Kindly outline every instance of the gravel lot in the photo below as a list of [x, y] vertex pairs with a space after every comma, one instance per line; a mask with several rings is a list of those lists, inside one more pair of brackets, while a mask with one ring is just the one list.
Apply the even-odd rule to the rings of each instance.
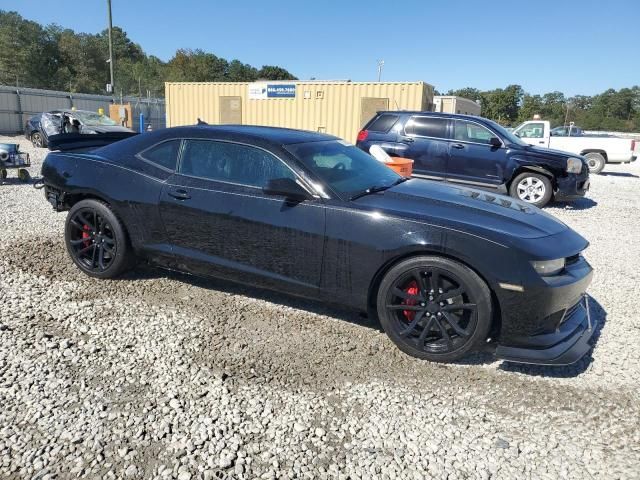
[[[411, 359], [396, 349], [375, 323], [351, 312], [217, 281], [195, 279], [141, 267], [120, 281], [96, 281], [80, 274], [67, 257], [62, 240], [65, 214], [55, 214], [39, 192], [11, 177], [0, 191], [0, 478], [176, 478], [180, 480], [226, 478], [461, 478], [640, 478], [640, 302], [635, 295], [640, 282], [640, 162], [632, 165], [608, 166], [604, 175], [593, 177], [590, 197], [570, 206], [557, 205], [547, 209], [592, 241], [586, 255], [596, 270], [590, 306], [599, 327], [593, 354], [571, 368], [516, 367], [480, 354], [459, 365], [437, 365]], [[22, 137], [0, 137], [0, 141], [17, 141], [33, 157], [32, 175], [37, 177], [45, 151], [35, 151]]]

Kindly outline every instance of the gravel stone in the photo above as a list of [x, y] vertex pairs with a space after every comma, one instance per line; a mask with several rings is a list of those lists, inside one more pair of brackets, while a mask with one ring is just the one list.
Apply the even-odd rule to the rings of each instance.
[[[454, 365], [436, 365], [410, 358], [394, 347], [375, 322], [350, 311], [248, 287], [159, 271], [142, 264], [118, 281], [99, 281], [81, 274], [68, 257], [63, 242], [65, 214], [55, 214], [40, 192], [9, 177], [0, 192], [0, 479], [126, 478], [189, 479], [319, 478], [388, 479], [637, 478], [640, 467], [640, 356], [637, 315], [640, 304], [635, 292], [640, 281], [640, 162], [631, 165], [607, 166], [603, 175], [593, 176], [589, 196], [572, 204], [556, 204], [544, 209], [584, 235], [592, 244], [584, 253], [595, 269], [589, 303], [596, 330], [593, 351], [577, 365], [559, 368], [515, 365], [497, 361], [487, 354], [476, 354]], [[16, 142], [32, 156], [31, 175], [36, 179], [46, 150], [33, 148], [23, 137], [0, 137], [0, 142]]]

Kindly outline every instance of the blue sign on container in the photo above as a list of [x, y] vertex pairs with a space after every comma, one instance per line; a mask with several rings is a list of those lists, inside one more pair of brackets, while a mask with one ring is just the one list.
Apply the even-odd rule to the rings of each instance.
[[295, 98], [296, 94], [296, 88], [295, 84], [267, 84], [267, 98]]

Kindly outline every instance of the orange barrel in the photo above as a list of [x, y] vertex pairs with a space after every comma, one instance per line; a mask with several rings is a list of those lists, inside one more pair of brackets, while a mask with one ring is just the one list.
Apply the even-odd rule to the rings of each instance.
[[410, 159], [399, 157], [391, 157], [392, 161], [384, 164], [386, 165], [400, 175], [404, 177], [410, 177], [412, 174], [412, 168], [414, 161]]

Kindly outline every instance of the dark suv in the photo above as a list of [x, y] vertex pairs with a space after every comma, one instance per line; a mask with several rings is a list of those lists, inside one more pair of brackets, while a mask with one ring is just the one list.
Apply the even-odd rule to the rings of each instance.
[[367, 153], [372, 145], [378, 144], [391, 156], [414, 159], [413, 176], [424, 178], [442, 180], [488, 189], [511, 196], [540, 207], [544, 206], [551, 200], [571, 200], [584, 196], [589, 187], [589, 175], [586, 160], [582, 157], [565, 152], [531, 146], [493, 121], [480, 117], [427, 112], [386, 111], [377, 113], [358, 135], [356, 145]]

